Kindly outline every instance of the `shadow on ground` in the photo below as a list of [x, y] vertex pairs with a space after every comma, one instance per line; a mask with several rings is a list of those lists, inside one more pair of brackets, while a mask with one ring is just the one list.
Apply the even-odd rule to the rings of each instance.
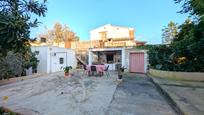
[[124, 81], [120, 84], [118, 86], [116, 90], [112, 101], [107, 112], [107, 115], [154, 115], [173, 115], [175, 114], [171, 107], [169, 106], [163, 97], [159, 94], [154, 86], [146, 76], [142, 74], [126, 74], [124, 78]]

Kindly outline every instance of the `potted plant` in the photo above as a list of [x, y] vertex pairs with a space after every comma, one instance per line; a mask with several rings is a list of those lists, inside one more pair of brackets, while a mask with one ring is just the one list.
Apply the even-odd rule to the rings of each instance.
[[73, 68], [70, 66], [66, 66], [63, 68], [65, 75], [66, 76], [70, 75], [69, 74], [69, 70]]
[[121, 68], [120, 66], [120, 71], [123, 72], [124, 72], [125, 68], [123, 65]]
[[26, 53], [28, 54], [25, 55], [25, 59], [23, 65], [25, 69], [26, 75], [31, 75], [33, 72], [34, 69], [36, 73], [37, 69], [37, 65], [39, 61], [36, 57], [37, 53], [34, 52], [34, 53], [30, 51]]
[[122, 73], [123, 73], [125, 69], [123, 65], [122, 67], [119, 68], [118, 73], [118, 79], [121, 80], [123, 76], [122, 77]]
[[32, 62], [28, 61], [26, 61], [25, 63], [24, 61], [25, 73], [26, 71], [26, 76], [31, 75], [32, 75]]

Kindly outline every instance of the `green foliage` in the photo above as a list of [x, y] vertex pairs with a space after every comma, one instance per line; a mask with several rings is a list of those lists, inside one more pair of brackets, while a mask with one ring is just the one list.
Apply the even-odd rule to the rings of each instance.
[[196, 24], [188, 19], [183, 23], [183, 24], [179, 26], [179, 30], [178, 34], [174, 40], [168, 45], [152, 45], [140, 47], [144, 49], [148, 49], [150, 67], [155, 69], [171, 71], [180, 71], [199, 72], [204, 72], [204, 27], [204, 23], [200, 22], [199, 24]]
[[[47, 10], [45, 3], [46, 3], [46, 0], [42, 3], [37, 2], [39, 1], [33, 0], [1, 0], [0, 3], [0, 62], [1, 60], [0, 77], [3, 78], [8, 78], [16, 75], [20, 76], [22, 72], [23, 67], [34, 65], [36, 66], [36, 60], [31, 54], [29, 41], [33, 39], [30, 38], [30, 28], [35, 27], [37, 27], [38, 23], [39, 23], [37, 19], [32, 19], [34, 18], [33, 16], [31, 20], [31, 15], [34, 16], [45, 16], [45, 13]], [[8, 52], [12, 52], [11, 54]]]
[[24, 62], [23, 67], [27, 69], [31, 68], [29, 67], [34, 67], [32, 68], [37, 69], [37, 65], [39, 61], [39, 59], [38, 61], [36, 57], [37, 53], [35, 52], [31, 52], [31, 50], [28, 50], [24, 58]]
[[176, 2], [174, 3], [179, 3], [183, 2], [183, 6], [182, 4], [183, 9], [179, 12], [182, 13], [189, 13], [192, 15], [190, 16], [195, 16], [197, 17], [199, 21], [204, 21], [204, 0], [173, 0]]
[[36, 27], [39, 22], [35, 19], [32, 21], [30, 17], [31, 14], [35, 14], [39, 16], [44, 16], [47, 9], [45, 5], [45, 2], [41, 4], [37, 1], [31, 0], [28, 1], [24, 0], [1, 0], [0, 3], [0, 47], [0, 51], [4, 57], [5, 55], [6, 57], [7, 52], [12, 51], [17, 52], [21, 50], [24, 46], [28, 46], [29, 45], [28, 41], [30, 40], [30, 36], [29, 36], [31, 27]]
[[150, 68], [158, 69], [163, 70], [167, 70], [171, 71], [174, 70], [173, 64], [173, 60], [172, 57], [173, 51], [171, 47], [166, 45], [149, 45], [141, 47], [138, 49], [147, 49], [148, 51], [149, 58]]
[[168, 44], [172, 42], [175, 38], [178, 33], [177, 30], [178, 29], [177, 24], [171, 21], [170, 21], [167, 27], [163, 27], [165, 28], [161, 30], [163, 31], [162, 38], [162, 43], [167, 43]]
[[69, 73], [69, 70], [72, 69], [72, 66], [65, 66], [67, 67], [63, 67], [63, 69], [65, 73]]
[[0, 71], [0, 79], [7, 79], [11, 77], [17, 76], [21, 76], [21, 74], [23, 70], [22, 66], [23, 64], [23, 59], [21, 54], [19, 53], [8, 52], [6, 57], [2, 58], [0, 58], [1, 62], [0, 63], [1, 66]]
[[171, 71], [179, 71], [200, 72], [204, 72], [204, 20], [204, 0], [173, 0], [177, 3], [182, 3], [180, 2], [184, 1], [183, 8], [180, 12], [181, 13], [190, 13], [191, 17], [192, 16], [199, 18], [194, 21], [192, 21], [188, 19], [182, 24], [178, 27], [178, 33], [169, 45], [157, 45], [141, 47], [147, 49], [148, 49], [150, 67], [156, 69]]
[[3, 79], [10, 79], [8, 78], [12, 77], [12, 73], [9, 67], [9, 64], [5, 62], [7, 61], [3, 58], [0, 58], [0, 66], [1, 64], [0, 73], [0, 80]]

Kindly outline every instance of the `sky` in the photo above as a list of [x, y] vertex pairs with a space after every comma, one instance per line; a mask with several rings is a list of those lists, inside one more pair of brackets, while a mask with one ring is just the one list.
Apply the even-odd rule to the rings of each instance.
[[54, 23], [58, 22], [64, 25], [65, 24], [81, 38], [79, 39], [83, 41], [85, 40], [89, 40], [90, 36], [89, 34], [90, 30], [97, 28], [106, 24], [110, 24], [119, 26], [132, 27], [135, 29], [135, 39], [141, 41], [147, 41], [148, 44], [160, 44], [161, 40], [162, 28], [167, 25], [171, 21], [175, 22], [179, 24], [183, 23], [189, 15], [185, 14], [176, 13], [181, 10], [181, 5], [175, 4], [173, 0], [48, 0], [47, 6], [48, 10], [45, 17], [42, 18], [38, 18], [41, 23], [38, 28], [31, 29], [31, 37], [36, 37], [37, 35], [46, 31], [45, 26], [49, 29], [53, 28]]

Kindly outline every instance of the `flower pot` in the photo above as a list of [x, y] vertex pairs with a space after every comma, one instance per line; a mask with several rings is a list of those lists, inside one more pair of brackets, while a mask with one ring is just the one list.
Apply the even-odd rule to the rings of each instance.
[[123, 76], [122, 75], [118, 75], [118, 79], [122, 79]]
[[65, 76], [69, 76], [69, 72], [65, 72]]
[[122, 67], [121, 72], [124, 72], [124, 68], [123, 69]]
[[24, 71], [26, 71], [26, 76], [32, 75], [32, 67], [30, 67]]

